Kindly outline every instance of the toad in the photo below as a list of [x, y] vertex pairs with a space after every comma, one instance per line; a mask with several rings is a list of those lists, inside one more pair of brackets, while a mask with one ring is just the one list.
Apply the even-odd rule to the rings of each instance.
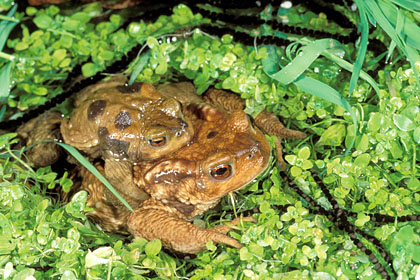
[[[145, 193], [134, 186], [132, 176], [132, 165], [139, 161], [154, 160], [179, 149], [187, 144], [193, 136], [193, 126], [190, 120], [192, 116], [205, 119], [211, 121], [221, 117], [221, 112], [202, 100], [196, 95], [189, 100], [185, 99], [176, 99], [175, 97], [163, 94], [147, 83], [135, 83], [131, 86], [126, 85], [126, 76], [118, 75], [113, 77], [108, 81], [94, 85], [79, 93], [75, 99], [75, 109], [72, 113], [69, 120], [65, 120], [61, 125], [61, 131], [64, 142], [82, 151], [92, 158], [100, 157], [105, 160], [104, 169], [104, 174], [113, 186], [117, 186], [120, 193], [129, 204], [136, 205], [148, 197]], [[108, 200], [114, 204], [123, 207], [118, 199], [108, 192]], [[191, 112], [188, 117], [184, 116], [183, 112]]]
[[[190, 82], [183, 82], [179, 83], [158, 85], [157, 89], [167, 98], [175, 98], [183, 104], [190, 102], [187, 104], [194, 104], [194, 106], [190, 106], [189, 111], [193, 111], [197, 108], [205, 108], [203, 104], [211, 104], [211, 109], [215, 107], [225, 112], [243, 111], [245, 108], [245, 101], [238, 95], [228, 91], [211, 88], [201, 98], [197, 95], [195, 87]], [[275, 144], [276, 148], [277, 158], [281, 168], [286, 169], [282, 154], [281, 140], [285, 138], [293, 138], [302, 139], [306, 137], [306, 134], [302, 132], [286, 128], [274, 114], [263, 110], [255, 117], [254, 121], [255, 125], [268, 135], [273, 135], [277, 137]], [[216, 117], [207, 117], [207, 119], [214, 119], [218, 117], [214, 112], [208, 112], [209, 110], [203, 109], [199, 112], [195, 114], [199, 115], [208, 114]]]
[[[183, 116], [180, 103], [175, 98], [166, 98], [162, 95], [151, 85], [147, 83], [136, 83], [131, 86], [126, 85], [126, 77], [118, 74], [107, 81], [101, 82], [86, 88], [75, 96], [75, 108], [71, 115], [69, 120], [62, 118], [58, 112], [46, 112], [18, 129], [19, 135], [26, 140], [27, 145], [48, 138], [59, 140], [63, 138], [64, 142], [76, 148], [92, 159], [101, 158], [105, 160], [105, 173], [112, 185], [124, 185], [122, 195], [129, 199], [144, 201], [148, 196], [133, 185], [131, 168], [133, 163], [139, 160], [146, 160], [155, 159], [166, 153], [174, 151], [187, 144], [193, 136], [193, 128], [191, 122]], [[55, 162], [59, 156], [59, 148], [53, 143], [45, 143], [40, 146], [33, 147], [28, 153], [30, 163], [36, 167], [46, 166]], [[110, 195], [110, 199], [117, 204], [121, 202]], [[114, 169], [119, 169], [119, 173], [109, 171]]]
[[[99, 142], [87, 147], [86, 152], [92, 154], [104, 152], [105, 166], [97, 165], [98, 169], [105, 175], [135, 210], [133, 214], [124, 208], [118, 200], [95, 178], [83, 168], [80, 174], [82, 178], [82, 188], [90, 193], [88, 205], [96, 209], [91, 214], [105, 230], [117, 232], [129, 232], [136, 236], [142, 236], [148, 239], [160, 238], [165, 246], [181, 252], [194, 253], [204, 250], [206, 242], [224, 243], [239, 248], [241, 244], [226, 235], [231, 227], [223, 226], [206, 230], [195, 227], [187, 221], [213, 207], [228, 192], [239, 189], [255, 178], [267, 166], [269, 150], [268, 144], [262, 133], [252, 125], [243, 111], [244, 103], [239, 97], [225, 91], [209, 90], [203, 98], [197, 97], [193, 85], [186, 83], [158, 86], [158, 92], [167, 100], [175, 99], [180, 102], [186, 119], [190, 120], [195, 131], [193, 139], [185, 146], [171, 153], [163, 153], [157, 158], [142, 159], [135, 161], [136, 153], [131, 158], [128, 149], [120, 153], [112, 151], [107, 152], [108, 146], [104, 144], [101, 150], [101, 139], [99, 134]], [[304, 133], [285, 128], [275, 116], [264, 111], [255, 119], [255, 124], [266, 132], [282, 137], [305, 137]], [[91, 99], [96, 94], [78, 98], [82, 104], [92, 104], [98, 99]], [[113, 168], [107, 168], [107, 156], [114, 163]], [[128, 111], [134, 108], [130, 102], [125, 102]], [[232, 220], [232, 225], [238, 224], [240, 220]], [[277, 149], [280, 154], [282, 149], [278, 144]], [[117, 155], [116, 161], [111, 159], [113, 155]], [[122, 140], [117, 134], [116, 142]], [[246, 218], [245, 221], [253, 221], [253, 218]], [[134, 164], [121, 164], [130, 161]], [[103, 86], [97, 86], [101, 91]], [[102, 100], [112, 100], [107, 97]], [[220, 109], [215, 110], [214, 105]]]
[[[136, 236], [140, 236], [150, 240], [158, 237], [164, 246], [173, 250], [186, 253], [196, 253], [204, 250], [207, 242], [222, 243], [238, 248], [242, 246], [238, 241], [226, 235], [232, 225], [236, 225], [242, 220], [236, 219], [229, 224], [209, 229], [203, 229], [191, 224], [189, 220], [215, 206], [223, 196], [232, 191], [242, 188], [257, 177], [268, 165], [270, 154], [270, 147], [263, 133], [257, 128], [252, 125], [247, 115], [242, 111], [231, 113], [226, 113], [219, 119], [212, 121], [197, 119], [193, 122], [195, 133], [191, 143], [181, 149], [155, 160], [140, 161], [133, 167], [134, 181], [137, 186], [149, 194], [150, 198], [134, 207], [134, 213], [124, 210], [109, 203], [102, 184], [86, 171], [82, 172], [83, 181], [81, 186], [90, 193], [88, 202], [88, 206], [92, 206], [96, 209], [91, 213], [104, 229], [111, 231], [123, 232], [127, 231]], [[256, 221], [251, 217], [247, 217], [242, 221]], [[98, 166], [100, 171], [104, 172], [102, 168]]]
[[119, 75], [106, 82], [100, 83], [77, 94], [74, 102], [75, 108], [72, 113], [69, 120], [64, 120], [61, 126], [61, 131], [64, 142], [78, 149], [95, 158], [99, 154], [103, 157], [130, 161], [156, 159], [162, 154], [169, 153], [178, 149], [183, 146], [192, 138], [193, 132], [191, 122], [183, 116], [180, 103], [175, 98], [165, 98], [151, 85], [147, 83], [135, 83], [130, 86], [125, 85], [125, 77]]
[[[148, 239], [159, 238], [166, 247], [186, 253], [196, 253], [204, 249], [207, 242], [224, 243], [237, 248], [242, 246], [235, 240], [225, 235], [232, 227], [224, 226], [206, 230], [195, 227], [187, 221], [215, 206], [223, 196], [229, 192], [243, 187], [265, 169], [268, 161], [269, 149], [267, 141], [258, 129], [253, 127], [243, 111], [243, 101], [224, 91], [210, 90], [204, 98], [223, 109], [222, 117], [212, 118], [194, 116], [194, 110], [188, 107], [184, 108], [185, 112], [193, 121], [195, 133], [193, 140], [189, 145], [157, 160], [138, 162], [133, 168], [135, 183], [152, 197], [135, 207], [135, 213], [131, 214], [127, 211], [110, 203], [101, 183], [85, 171], [83, 175], [84, 180], [83, 186], [91, 195], [88, 204], [96, 209], [89, 214], [106, 230], [117, 232], [129, 232], [136, 236], [141, 236]], [[184, 104], [186, 102], [198, 104], [204, 101], [195, 94], [194, 88], [189, 82], [159, 86], [158, 90], [168, 98], [174, 97]], [[285, 128], [275, 116], [264, 111], [256, 119], [262, 128], [281, 137], [305, 137], [304, 133]], [[200, 115], [206, 115], [207, 110], [201, 110]], [[231, 225], [237, 224], [241, 220], [235, 219]], [[245, 221], [253, 221], [251, 217]], [[280, 153], [282, 147], [277, 147]], [[121, 171], [114, 169], [116, 173]]]

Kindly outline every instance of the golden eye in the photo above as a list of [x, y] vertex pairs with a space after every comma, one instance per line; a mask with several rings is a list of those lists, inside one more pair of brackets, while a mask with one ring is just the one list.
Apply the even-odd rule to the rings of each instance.
[[153, 147], [163, 147], [166, 143], [166, 137], [162, 136], [160, 137], [156, 137], [148, 140], [149, 145]]
[[221, 180], [227, 179], [231, 174], [232, 173], [232, 169], [231, 165], [227, 164], [220, 164], [211, 169], [210, 174], [214, 179]]

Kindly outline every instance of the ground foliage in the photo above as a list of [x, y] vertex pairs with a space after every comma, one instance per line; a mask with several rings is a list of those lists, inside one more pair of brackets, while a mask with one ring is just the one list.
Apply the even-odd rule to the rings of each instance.
[[[8, 52], [16, 57], [11, 74], [12, 89], [7, 99], [7, 116], [19, 116], [21, 111], [43, 103], [66, 90], [57, 86], [77, 64], [86, 77], [95, 75], [136, 45], [145, 45], [139, 58], [128, 67], [126, 73], [138, 72], [136, 80], [154, 83], [186, 79], [193, 81], [200, 95], [210, 86], [232, 90], [247, 100], [247, 112], [253, 116], [264, 108], [279, 115], [287, 126], [306, 131], [307, 139], [284, 142], [285, 159], [289, 166], [288, 174], [302, 190], [326, 209], [331, 209], [331, 205], [311, 176], [310, 169], [321, 175], [326, 186], [341, 207], [358, 214], [349, 220], [361, 229], [379, 239], [390, 255], [399, 279], [417, 279], [420, 275], [420, 222], [372, 223], [368, 214], [379, 213], [396, 217], [419, 213], [420, 188], [417, 146], [420, 142], [420, 111], [419, 88], [414, 70], [394, 52], [393, 64], [377, 70], [376, 81], [380, 89], [376, 93], [366, 81], [359, 80], [353, 92], [348, 94], [350, 75], [326, 57], [318, 57], [305, 72], [306, 76], [329, 85], [346, 97], [356, 117], [357, 124], [345, 109], [327, 100], [308, 94], [292, 84], [285, 86], [268, 76], [262, 65], [270, 50], [261, 45], [245, 46], [228, 33], [219, 37], [191, 28], [210, 21], [182, 5], [174, 7], [173, 14], [160, 17], [154, 22], [136, 21], [121, 29], [125, 21], [124, 14], [116, 14], [97, 25], [92, 21], [105, 11], [96, 3], [70, 10], [53, 6], [37, 9], [30, 7], [14, 16], [22, 21], [17, 28], [20, 35], [7, 41]], [[55, 187], [69, 189], [72, 184], [65, 173], [61, 179], [49, 168], [33, 170], [25, 164], [23, 150], [18, 150], [13, 157], [0, 156], [0, 231], [0, 277], [4, 279], [169, 279], [180, 278], [203, 279], [360, 279], [382, 279], [367, 255], [354, 244], [346, 233], [335, 226], [324, 216], [312, 212], [307, 202], [298, 196], [281, 178], [278, 167], [274, 166], [267, 177], [236, 193], [234, 206], [228, 197], [217, 207], [194, 221], [197, 225], [214, 226], [246, 210], [257, 209], [258, 223], [230, 234], [246, 245], [240, 250], [208, 244], [208, 250], [189, 260], [184, 260], [162, 251], [160, 241], [133, 240], [101, 232], [84, 217], [86, 192], [77, 193], [68, 204], [62, 205], [56, 195], [51, 196]], [[304, 27], [316, 25], [331, 32], [343, 30], [322, 14], [317, 15], [299, 6], [286, 11], [279, 9], [293, 24]], [[10, 154], [12, 145], [17, 141], [14, 134], [3, 134], [0, 138], [0, 147]], [[293, 57], [289, 57], [286, 50], [276, 48], [279, 65], [287, 65]], [[347, 57], [355, 57], [356, 49], [350, 44], [343, 47]], [[418, 24], [418, 13], [403, 12]], [[374, 35], [387, 41], [387, 37], [379, 28]], [[355, 137], [355, 144], [348, 154], [343, 154]], [[375, 56], [367, 52], [366, 68]], [[7, 10], [10, 1], [1, 1], [1, 8]], [[365, 241], [364, 245], [375, 253], [375, 246]], [[271, 34], [270, 27], [263, 27], [262, 34]], [[61, 105], [62, 113], [68, 113], [68, 107]], [[349, 19], [357, 23], [356, 16], [349, 14]], [[281, 211], [280, 205], [289, 205]]]

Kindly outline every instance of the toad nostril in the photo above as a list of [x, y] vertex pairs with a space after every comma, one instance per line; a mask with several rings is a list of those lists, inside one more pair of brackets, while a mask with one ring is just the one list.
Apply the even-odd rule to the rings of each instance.
[[178, 123], [180, 124], [182, 128], [184, 128], [188, 127], [188, 125], [185, 121], [180, 118], [177, 118]]
[[218, 133], [217, 131], [213, 131], [209, 133], [208, 132], [207, 138], [210, 139], [215, 137]]

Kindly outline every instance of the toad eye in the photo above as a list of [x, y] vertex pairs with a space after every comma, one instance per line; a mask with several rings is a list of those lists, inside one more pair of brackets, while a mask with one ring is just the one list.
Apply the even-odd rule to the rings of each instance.
[[149, 145], [153, 147], [163, 147], [166, 143], [166, 137], [162, 136], [158, 137], [156, 137], [148, 140]]
[[232, 168], [230, 164], [220, 164], [211, 169], [210, 173], [211, 177], [217, 180], [223, 180], [228, 178], [232, 173]]

